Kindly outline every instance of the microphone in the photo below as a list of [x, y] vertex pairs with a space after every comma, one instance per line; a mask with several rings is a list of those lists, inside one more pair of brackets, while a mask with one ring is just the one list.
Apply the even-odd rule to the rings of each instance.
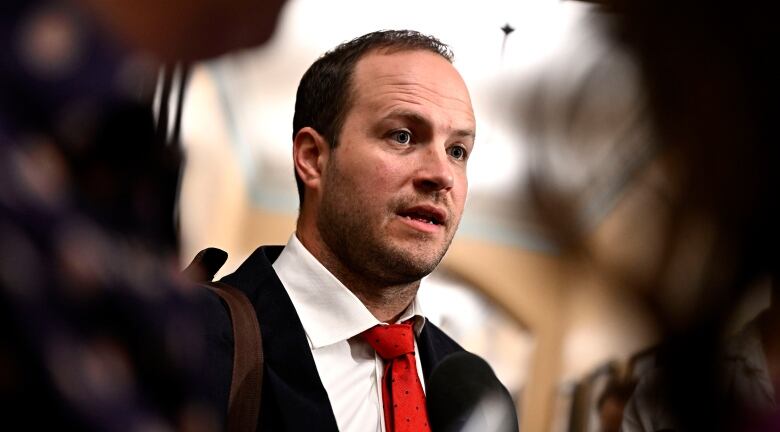
[[518, 432], [518, 420], [514, 403], [508, 391], [498, 379], [489, 365], [478, 356], [464, 351], [449, 355], [433, 370], [428, 381], [426, 401], [432, 432]]

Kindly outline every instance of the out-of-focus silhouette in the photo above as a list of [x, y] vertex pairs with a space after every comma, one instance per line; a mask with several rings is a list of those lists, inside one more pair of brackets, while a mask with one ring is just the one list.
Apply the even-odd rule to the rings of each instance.
[[55, 427], [66, 430], [219, 430], [201, 389], [202, 343], [196, 336], [199, 324], [192, 311], [188, 283], [180, 276], [176, 253], [175, 198], [182, 157], [177, 143], [158, 133], [151, 110], [158, 66], [179, 61], [188, 62], [264, 42], [271, 35], [282, 2], [218, 1], [188, 2], [13, 1], [4, 3], [0, 24], [0, 45], [3, 55], [0, 65], [0, 398], [6, 423], [33, 430]]
[[[652, 387], [653, 399], [670, 423], [656, 427], [677, 430], [752, 430], [777, 427], [776, 393], [779, 387], [777, 289], [773, 295], [774, 305], [756, 323], [760, 359], [766, 361], [766, 389], [771, 390], [771, 404], [759, 407], [746, 400], [725, 379], [730, 373], [728, 328], [739, 302], [759, 283], [768, 279], [776, 286], [778, 267], [777, 207], [777, 129], [772, 108], [776, 104], [777, 50], [773, 46], [778, 34], [772, 13], [760, 3], [633, 0], [599, 0], [594, 19], [606, 37], [620, 47], [637, 68], [653, 149], [651, 158], [662, 178], [656, 189], [664, 211], [647, 215], [648, 221], [660, 222], [659, 257], [651, 270], [642, 272], [600, 261], [587, 242], [588, 227], [582, 224], [572, 206], [578, 198], [557, 187], [542, 167], [536, 170], [532, 185], [540, 213], [564, 251], [601, 266], [605, 274], [619, 285], [631, 288], [654, 318], [661, 337]], [[598, 83], [603, 88], [582, 88], [559, 115], [565, 129], [587, 103], [584, 99], [612, 86], [614, 76], [605, 75]], [[626, 148], [632, 139], [616, 132], [616, 147]], [[535, 151], [550, 158], [549, 149], [541, 146]], [[568, 141], [572, 147], [583, 146], [574, 136]], [[536, 94], [533, 104], [544, 100], [545, 94]], [[648, 391], [641, 383], [636, 392]], [[614, 164], [624, 163], [615, 156]], [[544, 115], [533, 118], [544, 121]]]
[[624, 409], [634, 390], [635, 383], [630, 381], [622, 381], [615, 379], [608, 382], [604, 389], [598, 397], [597, 406], [601, 432], [618, 432], [622, 423]]

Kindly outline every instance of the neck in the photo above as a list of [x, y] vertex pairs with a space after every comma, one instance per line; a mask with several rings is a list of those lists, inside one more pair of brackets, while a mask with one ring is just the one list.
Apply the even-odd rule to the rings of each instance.
[[299, 225], [296, 235], [299, 240], [310, 253], [330, 272], [361, 301], [377, 320], [388, 323], [394, 323], [409, 306], [415, 297], [420, 284], [419, 280], [408, 283], [395, 283], [386, 281], [373, 275], [362, 274], [349, 268], [342, 263], [335, 254], [324, 246], [324, 242], [320, 239], [314, 238], [305, 230], [301, 230]]
[[408, 284], [390, 285], [373, 283], [350, 274], [341, 273], [328, 268], [366, 307], [379, 321], [389, 323], [394, 323], [413, 301], [419, 287], [419, 281]]

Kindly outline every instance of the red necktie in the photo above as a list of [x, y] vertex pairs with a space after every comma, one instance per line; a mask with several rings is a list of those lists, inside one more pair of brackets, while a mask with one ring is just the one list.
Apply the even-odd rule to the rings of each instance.
[[386, 428], [386, 432], [425, 432], [430, 431], [425, 403], [425, 396], [418, 376], [414, 351], [414, 335], [412, 325], [409, 321], [401, 324], [385, 325], [378, 325], [360, 334], [376, 351], [385, 362], [382, 392]]

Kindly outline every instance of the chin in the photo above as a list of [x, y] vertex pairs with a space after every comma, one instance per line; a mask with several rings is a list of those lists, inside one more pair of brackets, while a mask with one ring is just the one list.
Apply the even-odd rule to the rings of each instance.
[[438, 265], [443, 257], [444, 252], [437, 250], [432, 250], [421, 253], [419, 247], [411, 247], [400, 249], [395, 249], [391, 252], [387, 253], [387, 258], [383, 264], [390, 274], [396, 275], [398, 279], [402, 279], [406, 283], [418, 281], [432, 272]]

